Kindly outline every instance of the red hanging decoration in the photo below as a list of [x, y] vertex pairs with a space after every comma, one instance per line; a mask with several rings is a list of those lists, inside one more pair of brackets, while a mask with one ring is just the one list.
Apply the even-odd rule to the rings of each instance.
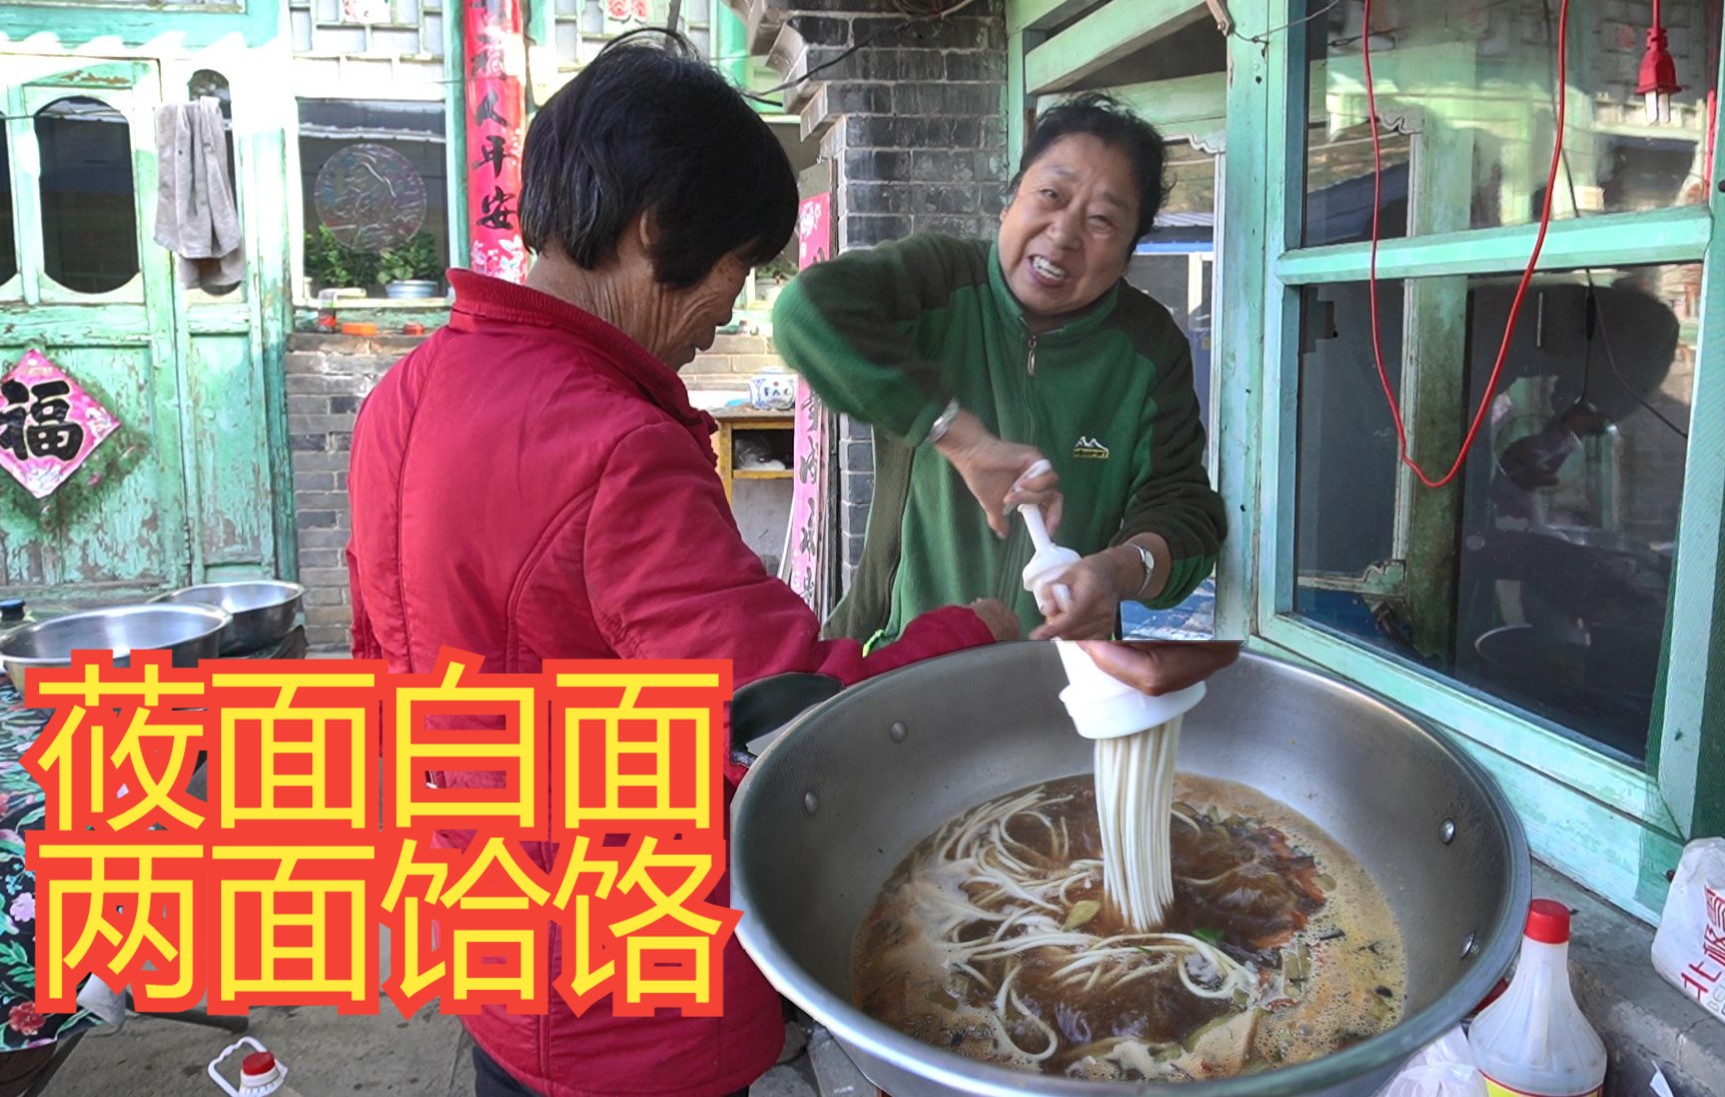
[[462, 4], [466, 66], [467, 214], [470, 232], [470, 268], [479, 273], [518, 283], [524, 280], [527, 263], [519, 225], [520, 157], [525, 128], [525, 49], [521, 0], [473, 0]]
[[1667, 34], [1661, 23], [1659, 0], [1652, 0], [1652, 23], [1647, 33], [1646, 49], [1641, 63], [1636, 93], [1645, 97], [1646, 117], [1650, 125], [1667, 125], [1671, 121], [1670, 96], [1682, 90], [1676, 82], [1675, 63], [1668, 50]]

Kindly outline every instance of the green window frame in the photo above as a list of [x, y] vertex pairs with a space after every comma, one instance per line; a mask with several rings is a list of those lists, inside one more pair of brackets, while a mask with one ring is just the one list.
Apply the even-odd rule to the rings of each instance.
[[[1525, 825], [1535, 856], [1634, 915], [1656, 922], [1683, 843], [1688, 837], [1725, 832], [1725, 436], [1725, 169], [1716, 164], [1707, 205], [1555, 221], [1549, 229], [1538, 270], [1662, 263], [1702, 263], [1701, 321], [1675, 563], [1645, 771], [1600, 753], [1482, 693], [1303, 620], [1292, 612], [1301, 287], [1367, 279], [1370, 245], [1300, 246], [1309, 81], [1301, 0], [1231, 0], [1230, 78], [1197, 77], [1112, 89], [1158, 123], [1180, 134], [1224, 117], [1226, 158], [1219, 214], [1220, 301], [1258, 303], [1221, 312], [1215, 345], [1215, 479], [1229, 505], [1231, 527], [1219, 567], [1216, 623], [1229, 634], [1247, 636], [1250, 648], [1316, 666], [1419, 713], [1448, 732], [1495, 776]], [[1005, 106], [1013, 150], [1021, 148], [1027, 118], [1042, 96], [1055, 96], [1118, 56], [1121, 42], [1143, 43], [1206, 14], [1205, 3], [1177, 0], [1008, 0], [1009, 70]], [[1386, 239], [1379, 246], [1379, 280], [1465, 274], [1520, 273], [1539, 229], [1531, 224]]]
[[[1725, 269], [1720, 266], [1725, 198], [1712, 186], [1708, 205], [1557, 221], [1550, 227], [1538, 269], [1686, 262], [1703, 263], [1702, 319], [1675, 564], [1646, 771], [1607, 757], [1479, 693], [1294, 617], [1295, 417], [1298, 397], [1299, 295], [1302, 286], [1367, 278], [1370, 244], [1299, 247], [1309, 86], [1299, 0], [1262, 0], [1233, 6], [1243, 37], [1229, 42], [1235, 78], [1228, 92], [1230, 259], [1224, 258], [1225, 300], [1262, 301], [1262, 310], [1238, 309], [1224, 321], [1221, 476], [1237, 522], [1219, 583], [1231, 592], [1218, 608], [1224, 625], [1249, 630], [1254, 646], [1309, 661], [1417, 711], [1449, 731], [1494, 774], [1525, 823], [1534, 855], [1633, 914], [1656, 921], [1684, 839], [1725, 828], [1725, 595], [1720, 518], [1725, 496]], [[1539, 231], [1531, 224], [1388, 239], [1379, 245], [1378, 278], [1519, 272]], [[1292, 23], [1260, 45], [1250, 37]]]

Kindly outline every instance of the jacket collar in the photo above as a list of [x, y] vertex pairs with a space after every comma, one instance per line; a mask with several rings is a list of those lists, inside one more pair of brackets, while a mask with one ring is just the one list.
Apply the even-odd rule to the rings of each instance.
[[[1053, 342], [1079, 338], [1090, 334], [1102, 327], [1111, 314], [1121, 291], [1118, 280], [1090, 307], [1060, 326], [1037, 335], [1039, 342]], [[1028, 332], [1029, 328], [1022, 305], [1011, 291], [1001, 267], [998, 238], [990, 244], [987, 264], [990, 289], [998, 309], [1009, 322]]]
[[691, 406], [687, 389], [675, 371], [654, 357], [628, 335], [606, 321], [570, 303], [531, 288], [462, 269], [451, 269], [447, 273], [456, 296], [449, 325], [459, 331], [480, 331], [485, 321], [533, 326], [568, 335], [599, 353], [596, 365], [636, 388], [643, 396], [692, 429], [709, 436], [717, 427], [713, 417]]

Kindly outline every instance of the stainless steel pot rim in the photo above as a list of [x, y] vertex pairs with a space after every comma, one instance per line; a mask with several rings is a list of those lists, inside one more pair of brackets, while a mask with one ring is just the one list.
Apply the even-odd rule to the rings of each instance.
[[[1097, 1097], [1104, 1094], [1164, 1093], [1170, 1085], [1194, 1097], [1290, 1097], [1336, 1085], [1408, 1058], [1438, 1038], [1487, 995], [1518, 953], [1531, 892], [1526, 874], [1518, 874], [1513, 894], [1503, 897], [1495, 924], [1476, 930], [1481, 945], [1467, 973], [1442, 996], [1382, 1034], [1320, 1059], [1255, 1074], [1224, 1079], [1175, 1083], [1105, 1083], [1030, 1073], [965, 1058], [925, 1043], [873, 1019], [808, 976], [776, 940], [754, 933], [752, 880], [732, 862], [731, 904], [743, 914], [736, 931], [739, 941], [775, 989], [797, 1003], [841, 1041], [919, 1077], [982, 1097], [1020, 1097], [1031, 1090], [1057, 1097]], [[1508, 839], [1511, 864], [1525, 864], [1530, 856], [1521, 822], [1506, 806], [1489, 773], [1447, 735], [1414, 713], [1366, 689], [1310, 669], [1254, 654], [1328, 687], [1348, 689], [1409, 722], [1451, 759], [1463, 773], [1488, 793], [1483, 797]], [[742, 848], [753, 828], [745, 813], [736, 811], [753, 783], [770, 782], [775, 763], [817, 715], [864, 704], [881, 683], [899, 675], [940, 673], [937, 669], [974, 657], [981, 648], [929, 660], [862, 683], [798, 717], [760, 757], [742, 780], [734, 801], [733, 848]]]
[[[219, 607], [195, 603], [178, 603], [164, 605], [153, 603], [119, 606], [77, 612], [36, 622], [10, 634], [0, 644], [0, 659], [26, 664], [45, 662], [66, 662], [70, 656], [50, 656], [18, 654], [11, 648], [16, 640], [55, 631], [83, 620], [110, 619], [166, 612], [192, 617], [203, 617], [211, 627], [205, 632], [183, 638], [161, 648], [142, 648], [136, 650], [165, 650], [169, 647], [203, 638], [228, 626], [234, 616]], [[79, 648], [74, 650], [111, 650], [116, 657], [129, 657], [132, 648], [92, 649]]]
[[303, 585], [282, 580], [259, 578], [200, 584], [183, 587], [151, 597], [149, 604], [208, 605], [212, 603], [186, 597], [192, 595], [207, 592], [215, 594], [247, 587], [265, 587], [277, 589], [282, 595], [274, 601], [247, 607], [239, 612], [269, 609], [288, 604], [304, 595], [305, 589]]

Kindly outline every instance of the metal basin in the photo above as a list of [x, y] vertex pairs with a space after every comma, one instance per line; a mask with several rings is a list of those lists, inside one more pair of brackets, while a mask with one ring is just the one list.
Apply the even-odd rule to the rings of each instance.
[[190, 586], [158, 596], [152, 602], [216, 607], [230, 614], [233, 621], [222, 636], [220, 648], [223, 655], [251, 651], [277, 643], [294, 629], [305, 589], [297, 584], [272, 580], [251, 580]]
[[[872, 1082], [894, 1097], [937, 1095], [1139, 1097], [1155, 1087], [1031, 1075], [974, 1061], [920, 1042], [870, 1018], [851, 1004], [849, 966], [854, 933], [890, 872], [914, 845], [960, 811], [1030, 783], [1091, 771], [1093, 747], [1075, 733], [1056, 695], [1066, 680], [1052, 644], [1019, 643], [987, 647], [912, 666], [863, 684], [802, 715], [766, 750], [743, 782], [733, 805], [731, 902], [744, 912], [737, 937], [774, 986], [832, 1031]], [[1373, 1094], [1412, 1054], [1450, 1028], [1486, 996], [1518, 951], [1530, 890], [1530, 862], [1521, 826], [1487, 773], [1444, 736], [1400, 710], [1335, 680], [1263, 657], [1248, 655], [1212, 679], [1206, 700], [1185, 718], [1179, 758], [1182, 770], [1246, 783], [1294, 808], [1348, 848], [1371, 873], [1392, 906], [1405, 942], [1408, 970], [1406, 1018], [1391, 1030], [1319, 1060], [1248, 1076], [1178, 1085], [1180, 1097], [1274, 1097]]]
[[81, 650], [112, 650], [116, 665], [128, 665], [134, 650], [168, 649], [174, 666], [189, 668], [218, 655], [220, 635], [232, 619], [227, 612], [212, 606], [149, 604], [108, 608], [66, 615], [26, 626], [0, 640], [0, 659], [15, 687], [23, 694], [27, 672], [42, 667], [64, 667], [72, 664], [72, 653]]

